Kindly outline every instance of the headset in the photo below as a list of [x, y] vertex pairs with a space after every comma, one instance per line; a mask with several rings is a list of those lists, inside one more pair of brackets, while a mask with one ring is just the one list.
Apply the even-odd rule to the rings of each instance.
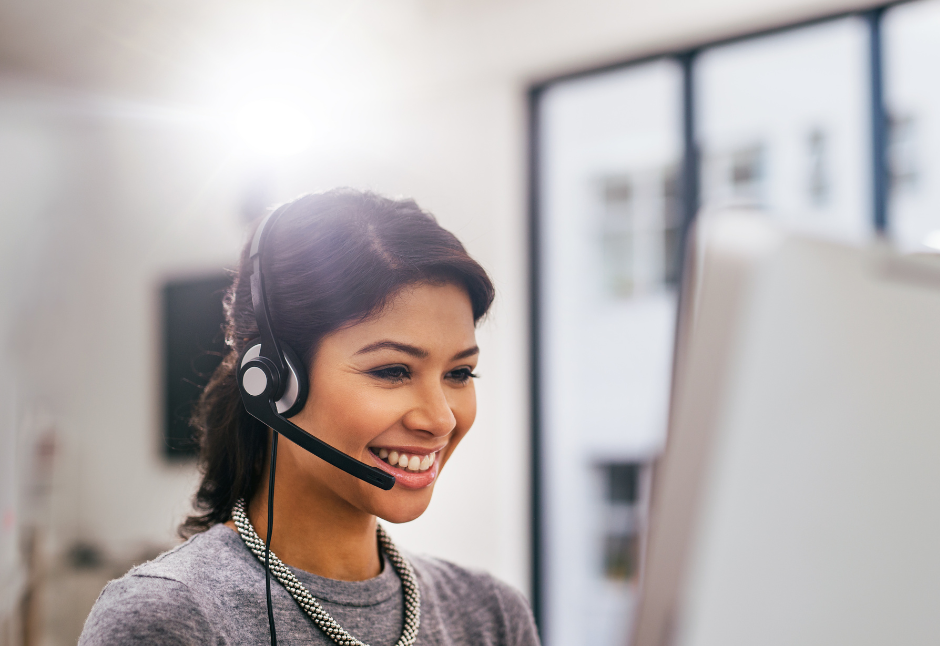
[[268, 214], [260, 223], [251, 242], [249, 257], [252, 267], [250, 282], [253, 309], [260, 336], [258, 342], [250, 343], [240, 358], [237, 379], [241, 399], [248, 413], [273, 431], [269, 478], [267, 532], [265, 544], [266, 598], [272, 646], [277, 644], [271, 599], [269, 558], [273, 521], [273, 500], [278, 436], [282, 435], [299, 446], [345, 472], [383, 490], [389, 490], [395, 485], [395, 477], [376, 467], [369, 466], [329, 445], [286, 419], [297, 414], [305, 405], [309, 386], [307, 374], [302, 363], [290, 347], [278, 341], [274, 334], [266, 295], [261, 256], [268, 235], [289, 205], [284, 205]]
[[255, 233], [250, 249], [250, 261], [253, 267], [250, 282], [253, 308], [260, 335], [260, 343], [250, 344], [241, 357], [238, 373], [238, 383], [242, 400], [248, 413], [274, 431], [334, 466], [368, 483], [385, 490], [392, 489], [395, 477], [375, 467], [369, 466], [336, 449], [310, 434], [286, 419], [300, 412], [306, 401], [308, 389], [307, 374], [296, 354], [285, 344], [278, 341], [273, 332], [262, 270], [261, 255], [267, 237], [286, 207], [282, 207], [265, 217]]

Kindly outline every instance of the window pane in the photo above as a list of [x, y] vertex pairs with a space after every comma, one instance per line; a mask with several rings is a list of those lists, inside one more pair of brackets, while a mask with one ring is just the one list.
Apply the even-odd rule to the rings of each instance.
[[543, 516], [545, 554], [544, 635], [546, 645], [625, 643], [634, 598], [645, 464], [659, 451], [665, 430], [674, 319], [678, 214], [676, 174], [681, 150], [681, 74], [674, 61], [660, 61], [553, 85], [540, 101], [541, 184], [541, 384]]
[[940, 3], [932, 1], [900, 5], [886, 13], [884, 26], [885, 96], [889, 117], [888, 154], [889, 176], [889, 231], [903, 249], [926, 251], [925, 242], [936, 249], [940, 246], [940, 207], [940, 88], [936, 81], [936, 72], [940, 59]]
[[863, 20], [852, 17], [705, 50], [696, 63], [697, 123], [702, 155], [701, 168], [703, 206], [745, 205], [760, 208], [793, 228], [830, 237], [852, 240], [866, 239], [873, 229], [871, 200], [870, 123], [868, 72], [868, 30]]

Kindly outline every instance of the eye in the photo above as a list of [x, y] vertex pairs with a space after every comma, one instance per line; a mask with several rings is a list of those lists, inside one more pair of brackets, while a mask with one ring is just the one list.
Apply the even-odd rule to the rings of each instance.
[[375, 369], [367, 372], [372, 376], [391, 383], [399, 383], [404, 381], [410, 377], [410, 373], [407, 367], [399, 365], [394, 365]]
[[465, 384], [472, 378], [477, 378], [478, 375], [474, 374], [469, 367], [462, 367], [447, 373], [446, 378], [459, 384]]

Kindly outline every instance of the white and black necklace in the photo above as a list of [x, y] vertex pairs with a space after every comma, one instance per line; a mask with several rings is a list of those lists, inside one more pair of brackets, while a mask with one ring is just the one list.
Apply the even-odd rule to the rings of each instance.
[[[290, 570], [269, 549], [269, 560], [270, 570], [306, 613], [328, 637], [341, 646], [368, 646], [352, 636], [327, 612]], [[404, 592], [404, 625], [402, 635], [395, 646], [413, 646], [416, 640], [420, 623], [420, 593], [413, 569], [399, 552], [382, 527], [377, 525], [377, 535], [379, 543], [401, 580]], [[265, 558], [265, 545], [254, 529], [245, 512], [245, 501], [241, 499], [235, 505], [231, 514], [242, 540], [263, 565]]]

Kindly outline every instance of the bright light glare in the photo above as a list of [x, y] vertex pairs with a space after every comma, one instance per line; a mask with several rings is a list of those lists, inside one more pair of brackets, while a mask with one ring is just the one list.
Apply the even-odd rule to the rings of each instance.
[[931, 232], [924, 238], [923, 243], [926, 246], [931, 248], [935, 250], [940, 250], [940, 230], [935, 230]]
[[270, 156], [282, 156], [300, 152], [310, 145], [313, 135], [313, 124], [306, 114], [294, 106], [286, 102], [271, 100], [262, 100], [247, 105], [238, 112], [234, 120], [234, 126], [246, 144], [258, 153]]

